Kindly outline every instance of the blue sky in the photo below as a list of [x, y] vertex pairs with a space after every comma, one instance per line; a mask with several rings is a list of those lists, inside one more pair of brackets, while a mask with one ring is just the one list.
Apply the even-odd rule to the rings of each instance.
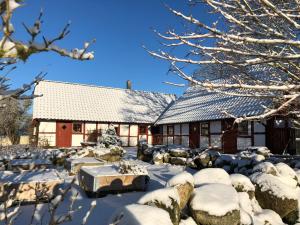
[[[60, 31], [67, 21], [72, 21], [70, 35], [58, 45], [70, 49], [75, 47], [82, 48], [83, 43], [95, 38], [96, 42], [92, 47], [96, 58], [92, 61], [78, 61], [59, 56], [53, 53], [44, 53], [33, 56], [25, 63], [20, 63], [17, 70], [10, 74], [12, 86], [16, 87], [30, 80], [41, 71], [48, 72], [46, 79], [116, 87], [125, 87], [125, 83], [128, 79], [132, 81], [134, 89], [173, 93], [180, 95], [185, 89], [163, 84], [163, 81], [182, 82], [172, 74], [167, 74], [169, 63], [153, 58], [143, 49], [142, 44], [153, 50], [160, 48], [159, 38], [152, 32], [152, 28], [162, 31], [174, 27], [178, 30], [182, 29], [183, 24], [181, 20], [173, 15], [164, 7], [164, 3], [189, 14], [191, 10], [184, 0], [86, 0], [82, 1], [76, 0], [27, 0], [24, 7], [18, 9], [14, 15], [13, 21], [16, 29], [16, 38], [28, 38], [21, 23], [32, 24], [41, 8], [45, 9], [43, 29], [46, 36], [52, 37]], [[203, 20], [210, 20], [205, 8], [199, 7], [196, 14]]]

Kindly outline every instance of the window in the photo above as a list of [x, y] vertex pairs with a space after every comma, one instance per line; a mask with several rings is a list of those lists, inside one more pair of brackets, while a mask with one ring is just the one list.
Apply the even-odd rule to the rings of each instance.
[[202, 123], [200, 124], [201, 130], [201, 136], [208, 136], [209, 134], [209, 124], [207, 123]]
[[142, 135], [146, 135], [147, 133], [147, 125], [139, 125], [139, 134]]
[[73, 133], [82, 133], [82, 123], [73, 123]]
[[173, 136], [174, 132], [174, 129], [173, 125], [168, 125], [167, 128], [167, 134], [171, 136]]
[[250, 123], [247, 122], [249, 121], [245, 121], [243, 122], [238, 124], [238, 134], [241, 135], [245, 135], [245, 136], [249, 135], [250, 132], [248, 131], [250, 130], [249, 127]]

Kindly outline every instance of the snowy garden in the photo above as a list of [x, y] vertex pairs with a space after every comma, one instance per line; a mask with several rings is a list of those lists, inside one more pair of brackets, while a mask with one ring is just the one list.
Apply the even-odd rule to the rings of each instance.
[[298, 157], [272, 155], [266, 147], [253, 147], [234, 155], [222, 154], [213, 149], [190, 149], [175, 145], [167, 146], [153, 146], [140, 142], [137, 148], [123, 148], [118, 145], [118, 138], [113, 127], [109, 127], [98, 143], [83, 143], [85, 147], [76, 149], [40, 149], [21, 146], [9, 147], [1, 153], [1, 212], [0, 217], [4, 224], [102, 224], [125, 225], [144, 224], [185, 225], [189, 224], [214, 225], [239, 225], [266, 225], [295, 224], [300, 223], [299, 217], [300, 195], [300, 161]]
[[[153, 30], [160, 40], [161, 47], [143, 47], [145, 53], [169, 63], [168, 72], [175, 73], [181, 80], [160, 81], [175, 87], [195, 88], [197, 92], [188, 94], [187, 104], [180, 97], [173, 100], [184, 104], [176, 108], [175, 115], [179, 115], [179, 120], [161, 123], [167, 127], [166, 135], [158, 129], [155, 137], [147, 130], [158, 125], [157, 121], [174, 103], [170, 95], [160, 114], [146, 95], [147, 103], [141, 103], [139, 98], [134, 99], [138, 109], [117, 110], [114, 104], [120, 100], [115, 95], [107, 99], [91, 94], [87, 97], [80, 91], [75, 110], [69, 108], [67, 102], [74, 102], [74, 96], [62, 100], [62, 107], [48, 107], [61, 114], [59, 118], [46, 113], [48, 117], [36, 118], [27, 114], [33, 99], [40, 99], [48, 94], [54, 98], [50, 102], [56, 104], [62, 93], [35, 93], [35, 89], [48, 73], [43, 70], [53, 63], [42, 57], [43, 65], [31, 64], [31, 70], [23, 70], [23, 64], [34, 55], [48, 52], [75, 60], [84, 61], [97, 60], [90, 48], [95, 44], [95, 39], [87, 37], [81, 48], [70, 48], [70, 43], [62, 42], [68, 49], [59, 45], [70, 32], [70, 21], [57, 33], [41, 32], [44, 24], [43, 10], [32, 20], [32, 12], [24, 17], [30, 17], [32, 24], [14, 19], [15, 11], [25, 5], [22, 0], [0, 0], [1, 29], [0, 54], [0, 124], [1, 137], [8, 137], [12, 145], [7, 147], [1, 146], [0, 157], [0, 224], [11, 225], [65, 224], [136, 225], [300, 225], [300, 156], [296, 155], [300, 148], [300, 91], [300, 43], [299, 38], [300, 20], [300, 0], [222, 0], [186, 1], [192, 8], [166, 6], [168, 12], [180, 20], [181, 27], [169, 24], [165, 32]], [[143, 77], [143, 83], [154, 83], [146, 78], [154, 75], [148, 66], [144, 72], [127, 70], [131, 66], [120, 63], [132, 61], [137, 69], [145, 67], [142, 63], [143, 57], [136, 54], [136, 49], [124, 49], [117, 45], [126, 46], [144, 31], [127, 28], [124, 17], [114, 14], [112, 9], [107, 10], [110, 18], [88, 18], [80, 14], [92, 11], [87, 4], [80, 5], [82, 11], [69, 8], [62, 13], [55, 4], [56, 20], [60, 20], [59, 13], [64, 14], [74, 10], [81, 20], [79, 24], [99, 32], [99, 67], [85, 68], [81, 76], [86, 76], [92, 71], [110, 76], [115, 72], [103, 70], [103, 64], [124, 69], [124, 74], [136, 73]], [[80, 104], [93, 98], [108, 103], [108, 114], [127, 117], [125, 122], [108, 116], [105, 120], [97, 109]], [[22, 85], [15, 81], [8, 83], [9, 75], [21, 64], [21, 73], [44, 71]], [[78, 146], [80, 141], [74, 138], [80, 136], [85, 140], [85, 125], [95, 121], [94, 135], [98, 141], [81, 143], [81, 147], [54, 148], [53, 146]], [[128, 122], [128, 131], [125, 136], [128, 145], [137, 147], [124, 148], [113, 123], [124, 124]], [[224, 103], [218, 98], [212, 101], [219, 103], [216, 107], [206, 101], [202, 106], [195, 96], [200, 95], [207, 99], [207, 93], [213, 92], [225, 97]], [[51, 70], [74, 77], [76, 68], [70, 64], [65, 72], [60, 64]], [[135, 19], [138, 25], [146, 18], [156, 17], [152, 10], [140, 10], [143, 18]], [[30, 137], [30, 145], [18, 145], [21, 134], [25, 129]], [[39, 130], [41, 119], [51, 122], [52, 130], [44, 132]], [[109, 21], [109, 30], [94, 26], [93, 21]], [[180, 134], [179, 145], [175, 145], [174, 124], [180, 125]], [[219, 132], [211, 132], [209, 121], [219, 120]], [[156, 116], [150, 121], [137, 121], [131, 114], [143, 118], [148, 117], [151, 111]], [[99, 118], [111, 125], [103, 132], [98, 127]], [[200, 130], [200, 121], [205, 122], [201, 129], [201, 138], [208, 145], [204, 148], [199, 148]], [[250, 148], [237, 148], [239, 134]], [[260, 122], [264, 127], [263, 131], [254, 132], [254, 122]], [[78, 114], [80, 107], [84, 112], [81, 118], [68, 117], [68, 113]], [[225, 136], [229, 150], [236, 154], [224, 154]], [[111, 25], [115, 17], [124, 19], [116, 26]], [[181, 126], [194, 123], [183, 135]], [[21, 26], [27, 36], [15, 35]], [[260, 141], [268, 147], [255, 146], [255, 139]], [[138, 115], [145, 104], [151, 109]], [[212, 140], [218, 136], [219, 148], [215, 147]], [[239, 97], [241, 103], [234, 105], [232, 99]], [[201, 118], [201, 111], [209, 112], [207, 118]], [[132, 99], [122, 96], [128, 106]], [[131, 125], [137, 129], [135, 134], [130, 133]], [[127, 17], [140, 14], [133, 10]], [[129, 84], [126, 92], [135, 92]], [[68, 121], [58, 129], [59, 121]], [[276, 146], [281, 154], [272, 154]], [[249, 102], [248, 107], [240, 107], [243, 102]], [[89, 113], [96, 115], [91, 119], [86, 119]], [[116, 30], [123, 30], [120, 34], [110, 33]], [[88, 35], [83, 30], [75, 34]], [[157, 21], [171, 22], [159, 17]], [[48, 138], [52, 136], [52, 146], [48, 142]], [[183, 140], [192, 148], [183, 146]], [[165, 140], [168, 145], [158, 145]], [[126, 9], [117, 10], [121, 15]], [[110, 41], [104, 41], [103, 37], [109, 37]], [[88, 79], [97, 82], [95, 76]], [[52, 25], [46, 28], [52, 32]], [[63, 142], [57, 142], [59, 135]], [[188, 110], [188, 105], [196, 107]], [[291, 146], [292, 153], [286, 151]], [[281, 133], [274, 134], [275, 129]], [[212, 116], [218, 114], [218, 119]], [[41, 138], [42, 132], [46, 138]]]

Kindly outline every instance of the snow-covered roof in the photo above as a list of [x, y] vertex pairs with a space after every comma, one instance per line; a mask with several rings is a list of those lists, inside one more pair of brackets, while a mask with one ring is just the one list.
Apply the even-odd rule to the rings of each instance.
[[175, 96], [167, 94], [141, 91], [117, 88], [105, 87], [79, 84], [53, 81], [49, 81], [45, 80], [40, 82], [35, 89], [35, 95], [43, 95], [40, 97], [36, 97], [33, 102], [33, 119], [65, 120], [88, 121], [111, 122], [142, 123], [154, 123], [170, 103], [175, 100]]
[[183, 95], [179, 98], [161, 115], [156, 124], [161, 124], [180, 123], [198, 121], [216, 120], [221, 119], [229, 118], [231, 117], [223, 112], [225, 111], [228, 113], [237, 117], [247, 115], [247, 116], [260, 114], [265, 111], [265, 107], [270, 105], [271, 101], [268, 99], [240, 96], [235, 96], [226, 94], [218, 93], [214, 91], [209, 92], [198, 86], [192, 86], [187, 89]]

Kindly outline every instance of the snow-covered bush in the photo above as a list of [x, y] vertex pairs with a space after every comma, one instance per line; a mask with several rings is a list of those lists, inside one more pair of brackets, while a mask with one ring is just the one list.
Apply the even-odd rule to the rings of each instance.
[[115, 145], [119, 146], [123, 145], [122, 144], [120, 137], [117, 134], [114, 126], [113, 125], [109, 125], [109, 126], [105, 131], [99, 138], [99, 143], [105, 145], [105, 147], [108, 147], [112, 145], [115, 146]]

